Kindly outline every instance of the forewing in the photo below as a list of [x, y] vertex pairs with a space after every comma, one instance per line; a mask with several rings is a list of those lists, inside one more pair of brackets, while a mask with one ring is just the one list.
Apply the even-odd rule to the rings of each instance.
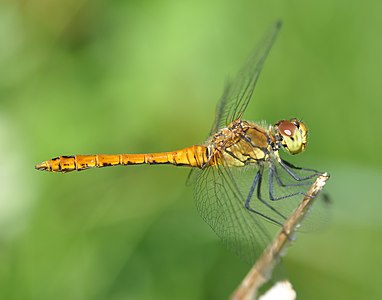
[[281, 27], [281, 22], [277, 21], [263, 38], [248, 59], [245, 64], [236, 76], [234, 80], [228, 82], [225, 87], [223, 94], [218, 104], [216, 111], [216, 116], [210, 133], [214, 133], [219, 129], [226, 126], [233, 121], [241, 117], [246, 109], [251, 98], [264, 63]]

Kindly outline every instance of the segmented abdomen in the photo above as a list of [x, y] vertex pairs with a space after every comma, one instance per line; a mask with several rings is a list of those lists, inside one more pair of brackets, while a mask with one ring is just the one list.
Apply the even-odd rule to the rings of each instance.
[[122, 165], [149, 164], [170, 164], [179, 166], [202, 167], [209, 161], [208, 156], [208, 148], [204, 146], [195, 145], [177, 151], [145, 154], [125, 154], [107, 155], [103, 154], [89, 155], [60, 156], [43, 162], [35, 166], [36, 169], [52, 172], [68, 172], [76, 170], [83, 170], [95, 167], [102, 167]]

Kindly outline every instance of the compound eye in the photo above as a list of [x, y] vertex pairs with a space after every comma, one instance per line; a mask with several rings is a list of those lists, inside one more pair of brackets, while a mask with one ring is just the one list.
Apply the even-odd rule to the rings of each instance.
[[297, 126], [289, 121], [281, 121], [278, 125], [279, 132], [284, 136], [291, 137], [293, 137], [297, 128]]
[[289, 120], [285, 120], [279, 121], [276, 125], [277, 131], [279, 132], [280, 138], [281, 143], [285, 150], [291, 154], [296, 154], [300, 153], [305, 149], [307, 141], [307, 130], [304, 124], [300, 122], [296, 119]]

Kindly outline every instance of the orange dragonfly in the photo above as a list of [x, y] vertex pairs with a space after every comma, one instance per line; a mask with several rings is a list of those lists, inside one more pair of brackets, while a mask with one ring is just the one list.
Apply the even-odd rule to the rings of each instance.
[[304, 195], [311, 184], [322, 173], [315, 170], [297, 167], [281, 158], [278, 151], [282, 148], [289, 154], [298, 154], [305, 150], [307, 143], [307, 129], [304, 123], [297, 119], [282, 120], [273, 125], [269, 125], [243, 120], [242, 117], [250, 101], [264, 63], [281, 27], [281, 22], [277, 22], [265, 36], [235, 79], [227, 84], [217, 108], [217, 114], [208, 140], [203, 145], [194, 145], [177, 151], [143, 154], [87, 155], [60, 156], [35, 165], [37, 170], [66, 173], [75, 170], [79, 171], [87, 169], [121, 165], [152, 164], [168, 164], [193, 168], [189, 177], [194, 183], [194, 195], [199, 213], [228, 247], [245, 260], [254, 261], [262, 251], [269, 239], [269, 224], [282, 225], [285, 220], [301, 199], [300, 195]]

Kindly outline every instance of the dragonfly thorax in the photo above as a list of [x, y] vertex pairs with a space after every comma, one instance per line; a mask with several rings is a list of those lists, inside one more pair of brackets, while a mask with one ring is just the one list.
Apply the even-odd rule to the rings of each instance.
[[276, 123], [274, 127], [275, 135], [276, 140], [281, 144], [286, 151], [292, 155], [300, 153], [304, 151], [306, 147], [307, 143], [307, 135], [308, 131], [304, 123], [300, 121], [295, 118], [288, 120], [282, 120]]
[[239, 119], [233, 122], [226, 127], [220, 129], [217, 133], [213, 135], [211, 139], [208, 143], [209, 152], [211, 155], [211, 164], [225, 164], [231, 166], [242, 166], [255, 163], [266, 160], [269, 156], [269, 153], [273, 151], [278, 150], [278, 146], [275, 147], [276, 143], [276, 139], [270, 132], [266, 126], [262, 126], [256, 123], [245, 121]]

